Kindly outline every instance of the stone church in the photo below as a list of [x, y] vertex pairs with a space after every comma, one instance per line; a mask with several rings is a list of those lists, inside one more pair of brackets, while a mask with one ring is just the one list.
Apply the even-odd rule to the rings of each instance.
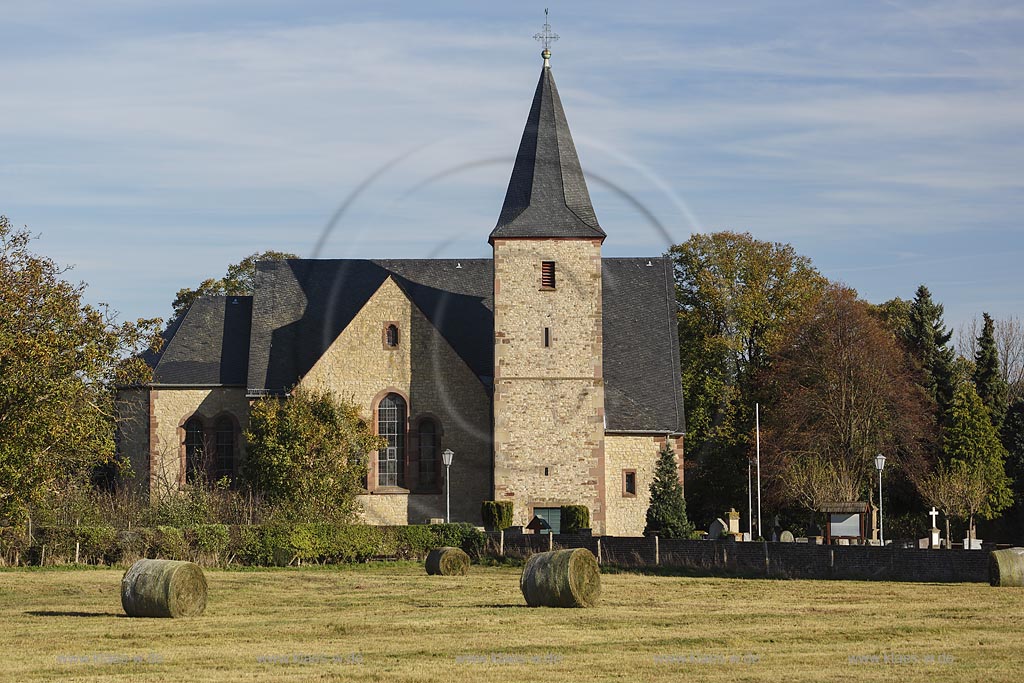
[[244, 432], [251, 400], [267, 396], [286, 397], [295, 386], [326, 388], [357, 405], [388, 447], [370, 455], [366, 491], [360, 498], [365, 520], [373, 525], [419, 523], [445, 515], [443, 451], [454, 451], [450, 476], [451, 520], [480, 524], [482, 500], [512, 500], [517, 526], [539, 515], [557, 529], [561, 504], [582, 504], [589, 507], [594, 534], [639, 535], [643, 529], [657, 452], [667, 439], [675, 449], [681, 478], [684, 425], [672, 266], [665, 257], [602, 258], [605, 233], [597, 219], [545, 50], [544, 62], [497, 224], [487, 237], [494, 253], [491, 259], [367, 260], [290, 260], [258, 263], [253, 297], [201, 297], [171, 326], [149, 385], [131, 390], [130, 406], [136, 417], [121, 434], [121, 449], [131, 461], [139, 486], [153, 496], [185, 485], [201, 454], [210, 477], [235, 476], [245, 456]]

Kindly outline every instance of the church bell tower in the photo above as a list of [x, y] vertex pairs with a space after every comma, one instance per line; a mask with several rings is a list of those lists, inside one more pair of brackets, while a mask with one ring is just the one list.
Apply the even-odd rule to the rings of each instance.
[[606, 236], [597, 220], [550, 67], [550, 26], [545, 23], [543, 65], [498, 223], [488, 238], [493, 248], [494, 282], [494, 500], [512, 500], [516, 524], [526, 524], [535, 514], [549, 520], [563, 504], [587, 505], [595, 533], [603, 531], [605, 514], [604, 487], [604, 409], [601, 246]]

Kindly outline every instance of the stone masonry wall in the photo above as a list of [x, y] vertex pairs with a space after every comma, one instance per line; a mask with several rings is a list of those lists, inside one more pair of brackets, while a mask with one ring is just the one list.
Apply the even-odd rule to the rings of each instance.
[[[606, 507], [605, 534], [620, 536], [641, 536], [646, 524], [646, 515], [650, 499], [650, 486], [653, 481], [660, 445], [655, 437], [636, 435], [605, 435], [605, 463], [606, 469], [605, 484]], [[624, 495], [624, 470], [636, 471], [636, 496]]]
[[245, 453], [244, 442], [241, 433], [248, 425], [249, 404], [244, 388], [229, 388], [221, 387], [201, 389], [152, 387], [150, 391], [151, 404], [150, 427], [150, 457], [153, 464], [149, 485], [150, 495], [161, 495], [169, 491], [177, 491], [184, 482], [184, 423], [194, 415], [201, 417], [211, 440], [215, 422], [221, 415], [229, 415], [236, 421], [237, 430], [236, 467], [240, 465]]
[[150, 390], [146, 388], [119, 389], [116, 399], [118, 418], [118, 451], [120, 456], [128, 461], [132, 470], [132, 478], [128, 483], [134, 489], [149, 496], [150, 455], [149, 442], [150, 414]]
[[[514, 524], [527, 524], [535, 507], [553, 507], [563, 504], [584, 504], [590, 508], [592, 525], [599, 534], [605, 527], [604, 407], [600, 240], [527, 240], [495, 239], [494, 244], [495, 293], [494, 466], [494, 499], [514, 501]], [[556, 287], [552, 290], [541, 289], [542, 261], [555, 261]], [[544, 327], [550, 330], [550, 347], [544, 347]]]
[[[401, 524], [426, 522], [429, 518], [444, 517], [443, 466], [438, 467], [438, 487], [423, 493], [417, 482], [418, 456], [416, 430], [418, 421], [426, 416], [435, 420], [441, 431], [437, 446], [438, 462], [442, 451], [450, 448], [455, 454], [451, 468], [452, 520], [480, 524], [480, 503], [491, 495], [491, 431], [490, 398], [485, 387], [439, 332], [392, 278], [388, 278], [300, 383], [304, 386], [329, 389], [344, 399], [354, 402], [376, 430], [375, 409], [381, 398], [393, 390], [407, 400], [409, 433], [406, 445], [409, 470], [405, 491], [376, 489], [376, 455], [371, 458], [370, 494], [360, 497], [366, 521], [373, 524]], [[395, 349], [384, 345], [384, 330], [388, 323], [397, 325], [400, 341]]]

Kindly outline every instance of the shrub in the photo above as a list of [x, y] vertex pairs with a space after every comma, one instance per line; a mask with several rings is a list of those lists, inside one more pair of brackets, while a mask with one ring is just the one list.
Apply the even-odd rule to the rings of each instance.
[[586, 529], [590, 528], [590, 520], [589, 509], [584, 505], [564, 505], [560, 507], [561, 527], [560, 531], [563, 533], [572, 533], [577, 532], [582, 529]]
[[166, 559], [175, 559], [182, 560], [189, 559], [189, 546], [181, 529], [174, 527], [161, 525], [156, 528], [156, 536], [154, 546], [155, 553], [158, 557]]
[[[111, 526], [78, 526], [70, 529], [72, 541], [70, 545], [79, 544], [79, 562], [115, 563], [119, 558], [117, 546], [117, 531]], [[73, 559], [73, 548], [71, 548], [70, 558]]]
[[430, 525], [430, 529], [434, 532], [436, 540], [436, 547], [447, 546], [459, 547], [473, 558], [478, 558], [483, 552], [487, 538], [486, 534], [466, 522], [457, 524], [450, 524]]
[[116, 555], [115, 562], [130, 563], [143, 558], [152, 558], [155, 554], [157, 533], [155, 529], [147, 527], [131, 528], [118, 531], [115, 541], [115, 549]]
[[486, 528], [496, 530], [502, 530], [512, 526], [513, 516], [513, 501], [502, 500], [504, 501], [483, 501], [481, 511], [483, 521]]

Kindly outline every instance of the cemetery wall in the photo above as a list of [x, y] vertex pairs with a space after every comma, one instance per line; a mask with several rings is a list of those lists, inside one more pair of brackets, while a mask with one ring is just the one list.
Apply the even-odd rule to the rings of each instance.
[[[584, 535], [560, 534], [551, 539], [555, 547], [584, 547], [598, 554], [602, 563], [626, 567], [683, 569], [703, 573], [775, 578], [876, 580], [928, 582], [987, 582], [989, 555], [987, 551], [913, 549], [896, 547], [817, 545], [798, 543], [696, 541], [676, 539], [659, 539], [657, 546], [654, 537], [591, 537]], [[506, 535], [504, 545], [506, 554], [524, 554], [547, 551], [549, 542], [547, 535], [530, 535], [517, 536]]]

